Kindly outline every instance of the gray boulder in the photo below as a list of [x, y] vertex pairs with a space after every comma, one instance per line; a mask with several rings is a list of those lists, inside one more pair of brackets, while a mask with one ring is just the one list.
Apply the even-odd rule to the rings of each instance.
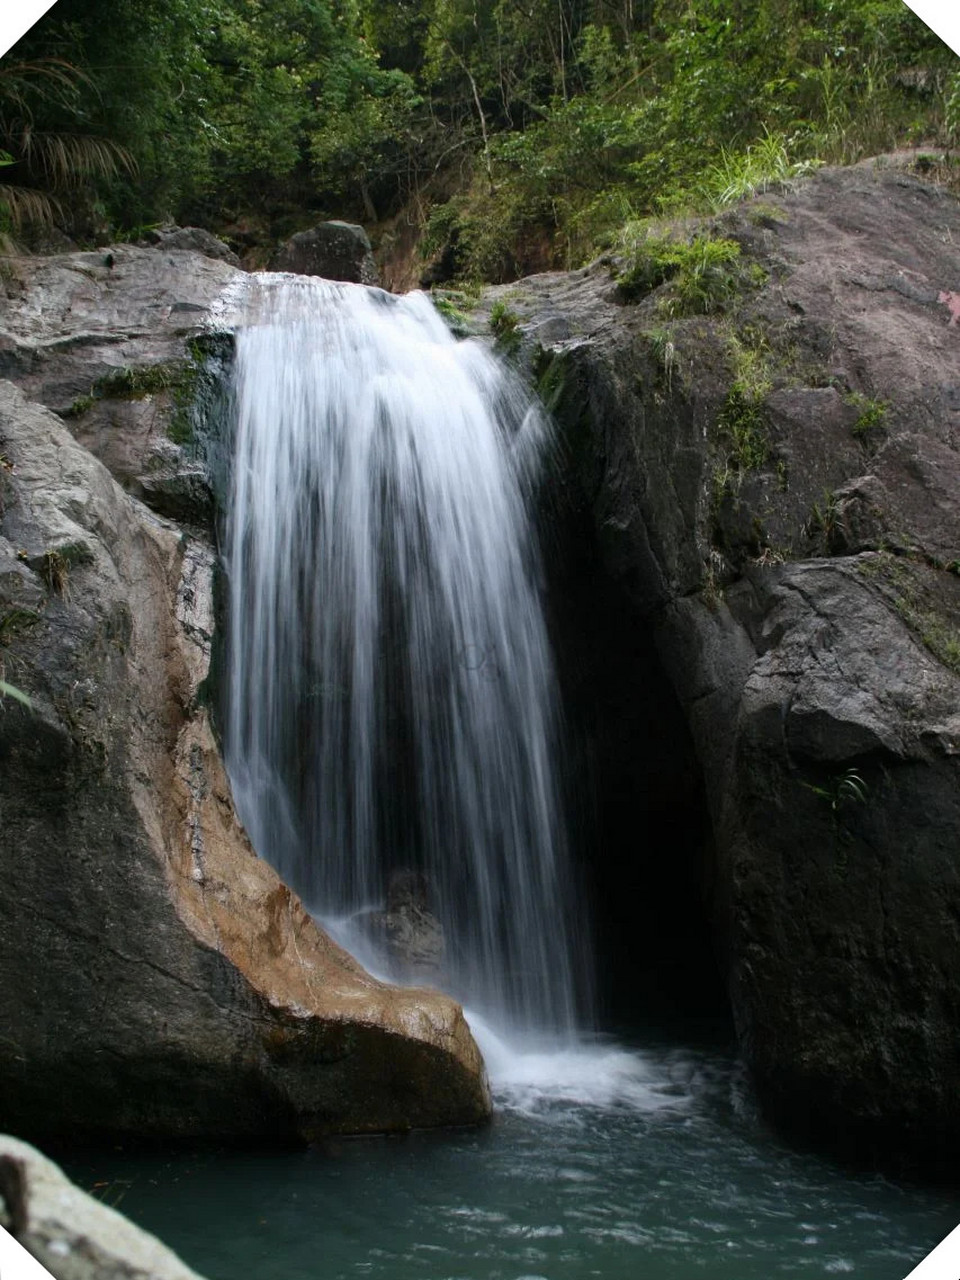
[[375, 285], [379, 284], [379, 276], [367, 233], [361, 226], [340, 221], [328, 221], [291, 237], [278, 251], [270, 263], [271, 270], [321, 277], [332, 280]]
[[70, 1182], [59, 1167], [31, 1146], [10, 1136], [0, 1134], [0, 1224], [58, 1280], [202, 1280], [180, 1258], [154, 1237]]
[[184, 252], [192, 252], [223, 261], [234, 267], [240, 267], [239, 259], [229, 246], [210, 232], [202, 228], [171, 225], [149, 230], [143, 238], [146, 243], [166, 250]]

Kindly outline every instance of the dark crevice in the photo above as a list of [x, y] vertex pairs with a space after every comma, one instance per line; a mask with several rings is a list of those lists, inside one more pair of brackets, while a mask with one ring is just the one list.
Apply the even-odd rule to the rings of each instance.
[[724, 979], [713, 950], [705, 886], [711, 882], [712, 836], [701, 772], [682, 710], [654, 647], [652, 631], [624, 588], [607, 574], [590, 511], [570, 500], [571, 489], [561, 479], [551, 484], [543, 518], [550, 623], [557, 657], [570, 749], [569, 788], [575, 856], [592, 910], [600, 1025], [609, 1028], [678, 1019], [729, 1019]]

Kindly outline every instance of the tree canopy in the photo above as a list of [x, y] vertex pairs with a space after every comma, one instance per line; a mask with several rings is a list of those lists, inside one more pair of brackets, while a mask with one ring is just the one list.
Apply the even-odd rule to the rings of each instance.
[[846, 161], [903, 143], [956, 144], [960, 127], [959, 62], [901, 0], [394, 0], [61, 0], [0, 64], [0, 211], [9, 231], [48, 200], [72, 235], [97, 236], [171, 218], [201, 222], [217, 231], [256, 218], [269, 234], [283, 234], [320, 216], [353, 216], [372, 223], [406, 206], [424, 223], [427, 245], [444, 249], [460, 274], [498, 279], [549, 261], [573, 260], [595, 249], [620, 221], [701, 196], [705, 186], [732, 187], [763, 159], [783, 172], [808, 160]]

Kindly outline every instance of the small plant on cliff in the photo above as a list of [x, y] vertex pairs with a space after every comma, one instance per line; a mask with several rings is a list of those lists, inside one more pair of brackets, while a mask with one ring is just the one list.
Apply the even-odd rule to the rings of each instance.
[[645, 229], [628, 226], [623, 233], [623, 241], [633, 259], [617, 278], [621, 295], [630, 300], [641, 297], [663, 284], [669, 285], [658, 305], [662, 315], [674, 317], [711, 313], [722, 309], [732, 298], [744, 274], [737, 268], [741, 248], [735, 241], [699, 234], [689, 241], [671, 238], [669, 234], [649, 235]]
[[679, 356], [671, 331], [666, 328], [657, 328], [647, 332], [646, 336], [650, 342], [651, 350], [662, 376], [668, 395], [672, 390], [673, 376], [679, 365]]
[[856, 769], [851, 767], [834, 777], [824, 784], [818, 784], [802, 781], [802, 785], [823, 801], [828, 804], [833, 814], [837, 815], [844, 806], [854, 804], [866, 804], [868, 797], [868, 786]]
[[814, 502], [809, 516], [802, 531], [806, 537], [813, 538], [822, 537], [825, 549], [829, 554], [834, 551], [841, 536], [846, 532], [839, 501], [832, 490], [824, 490], [822, 502]]
[[872, 399], [860, 393], [855, 392], [845, 397], [845, 402], [857, 409], [858, 415], [851, 429], [855, 438], [869, 450], [883, 430], [888, 406], [886, 402], [876, 399]]
[[728, 464], [739, 473], [760, 469], [767, 460], [770, 448], [765, 411], [761, 400], [753, 397], [741, 386], [734, 384], [730, 391], [718, 417], [719, 430], [729, 446]]
[[742, 475], [750, 470], [759, 470], [767, 461], [770, 449], [765, 401], [772, 387], [770, 346], [765, 335], [749, 325], [739, 332], [730, 332], [727, 339], [727, 356], [733, 377], [725, 402], [718, 416], [718, 429], [729, 450], [725, 462], [725, 469]]
[[498, 300], [493, 305], [490, 318], [490, 326], [496, 338], [497, 347], [509, 355], [515, 354], [519, 347], [521, 341], [520, 316], [515, 312], [502, 300]]

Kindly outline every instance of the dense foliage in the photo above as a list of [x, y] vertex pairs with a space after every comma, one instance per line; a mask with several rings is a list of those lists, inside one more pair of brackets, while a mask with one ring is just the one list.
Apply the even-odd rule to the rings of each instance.
[[[385, 144], [403, 133], [415, 95], [410, 77], [382, 69], [376, 54], [361, 33], [358, 7], [326, 0], [61, 0], [0, 65], [0, 112], [14, 60], [27, 65], [51, 56], [75, 71], [73, 102], [54, 99], [36, 82], [25, 103], [37, 126], [107, 139], [128, 150], [137, 161], [137, 176], [97, 183], [94, 200], [74, 216], [130, 228], [171, 215], [221, 223], [234, 216], [329, 202], [362, 201], [368, 172]], [[8, 146], [15, 164], [7, 169], [23, 168], [23, 154]]]
[[[960, 63], [901, 0], [394, 0], [62, 0], [0, 66], [0, 180], [41, 192], [69, 180], [87, 196], [70, 202], [70, 230], [88, 235], [176, 216], [239, 235], [252, 224], [267, 238], [323, 214], [358, 217], [372, 223], [405, 207], [426, 227], [425, 249], [444, 256], [444, 272], [493, 279], [590, 253], [623, 222], [671, 206], [718, 200], [814, 159], [846, 161], [906, 142], [947, 145], [960, 133]], [[86, 140], [87, 162], [54, 176], [21, 145], [26, 133]], [[16, 76], [16, 67], [59, 66], [62, 84], [37, 72]], [[16, 198], [0, 196], [8, 221], [16, 212]]]

